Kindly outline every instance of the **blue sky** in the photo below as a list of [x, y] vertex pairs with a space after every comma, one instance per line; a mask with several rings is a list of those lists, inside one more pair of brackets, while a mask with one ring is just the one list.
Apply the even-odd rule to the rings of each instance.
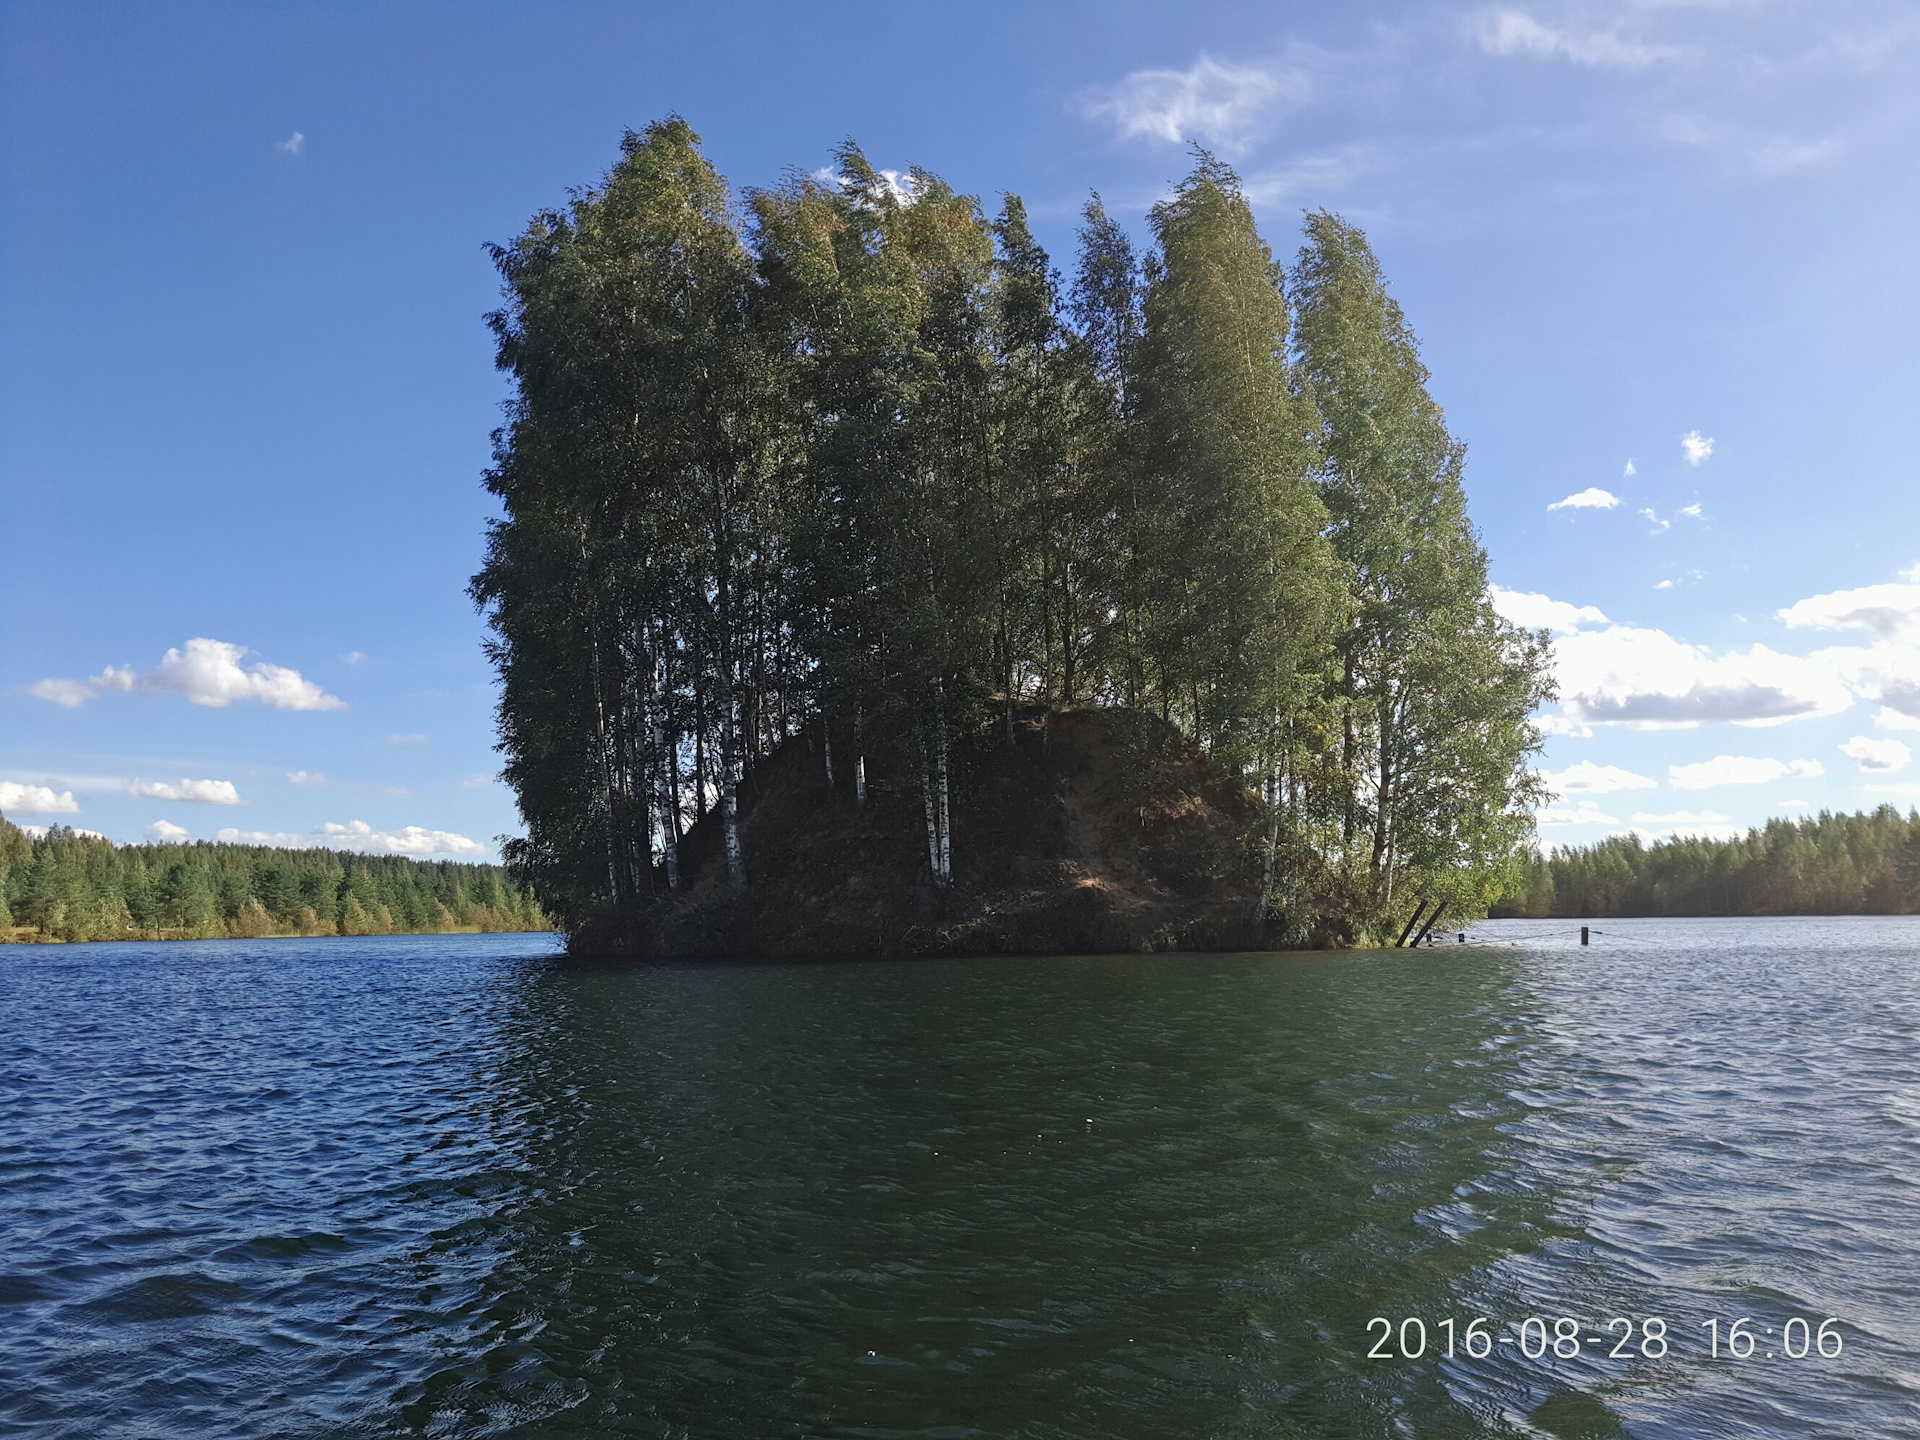
[[1468, 488], [1505, 610], [1557, 630], [1562, 693], [1545, 762], [1564, 798], [1542, 817], [1548, 842], [1740, 827], [1772, 814], [1920, 799], [1920, 510], [1914, 418], [1920, 386], [1919, 10], [1907, 4], [1260, 5], [0, 5], [0, 808], [22, 823], [67, 822], [120, 838], [272, 834], [398, 853], [487, 855], [517, 817], [492, 772], [490, 679], [465, 591], [490, 508], [478, 482], [504, 392], [482, 320], [498, 292], [484, 249], [607, 168], [623, 129], [678, 110], [740, 188], [819, 166], [850, 135], [883, 167], [925, 166], [985, 200], [1016, 190], [1061, 263], [1089, 188], [1132, 225], [1186, 168], [1185, 141], [1199, 138], [1239, 167], [1270, 243], [1290, 257], [1303, 207], [1334, 207], [1366, 228], [1424, 345], [1436, 393], [1469, 449]]

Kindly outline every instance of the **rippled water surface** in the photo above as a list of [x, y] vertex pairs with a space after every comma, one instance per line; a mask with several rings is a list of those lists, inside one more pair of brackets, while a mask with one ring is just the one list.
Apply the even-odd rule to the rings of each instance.
[[[558, 961], [545, 937], [438, 937], [0, 948], [0, 1430], [46, 1435], [1243, 1436], [1911, 1436], [1920, 1428], [1920, 921], [1852, 920], [1609, 922], [1585, 951], [1551, 921], [1485, 926], [1494, 942], [1403, 955], [1156, 957], [790, 965], [593, 967]], [[1527, 1357], [1526, 1316], [1579, 1321], [1573, 1355]], [[1748, 1316], [1753, 1356], [1712, 1360], [1704, 1321]], [[1794, 1317], [1825, 1321], [1838, 1356], [1786, 1359]], [[1489, 1355], [1443, 1357], [1448, 1320], [1489, 1319]], [[1369, 1359], [1385, 1319], [1395, 1348], [1429, 1336], [1420, 1358]]]

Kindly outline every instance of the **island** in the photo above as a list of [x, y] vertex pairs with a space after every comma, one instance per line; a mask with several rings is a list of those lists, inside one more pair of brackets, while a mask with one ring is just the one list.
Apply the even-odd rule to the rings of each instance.
[[1057, 271], [1013, 194], [993, 212], [928, 171], [880, 171], [850, 142], [828, 169], [737, 195], [706, 159], [690, 126], [672, 116], [626, 137], [613, 169], [494, 251], [505, 301], [490, 321], [513, 392], [485, 482], [503, 507], [470, 592], [491, 625], [503, 770], [527, 827], [503, 858], [579, 952], [657, 956], [1173, 949], [1395, 944], [1479, 915], [1523, 878], [1540, 791], [1534, 709], [1552, 693], [1546, 636], [1498, 617], [1462, 483], [1466, 454], [1431, 395], [1415, 337], [1359, 228], [1314, 211], [1292, 264], [1275, 260], [1232, 169], [1208, 152], [1151, 215], [1144, 255], [1095, 194], [1085, 203], [1071, 278]]

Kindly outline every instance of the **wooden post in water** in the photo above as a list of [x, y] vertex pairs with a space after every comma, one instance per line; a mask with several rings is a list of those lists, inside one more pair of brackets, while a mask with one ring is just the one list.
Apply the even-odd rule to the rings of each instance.
[[1580, 929], [1580, 943], [1583, 947], [1589, 945], [1589, 927], [1583, 925]]

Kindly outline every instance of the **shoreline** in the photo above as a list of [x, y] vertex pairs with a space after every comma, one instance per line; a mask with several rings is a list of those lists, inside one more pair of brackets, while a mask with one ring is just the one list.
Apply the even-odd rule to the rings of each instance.
[[56, 946], [90, 944], [217, 942], [221, 941], [310, 939], [315, 940], [376, 938], [421, 935], [536, 934], [563, 934], [548, 927], [502, 927], [459, 926], [445, 929], [421, 930], [375, 930], [346, 934], [339, 932], [279, 932], [252, 935], [143, 933], [120, 936], [65, 940], [31, 927], [12, 927], [10, 931], [0, 929], [0, 945], [33, 945]]

